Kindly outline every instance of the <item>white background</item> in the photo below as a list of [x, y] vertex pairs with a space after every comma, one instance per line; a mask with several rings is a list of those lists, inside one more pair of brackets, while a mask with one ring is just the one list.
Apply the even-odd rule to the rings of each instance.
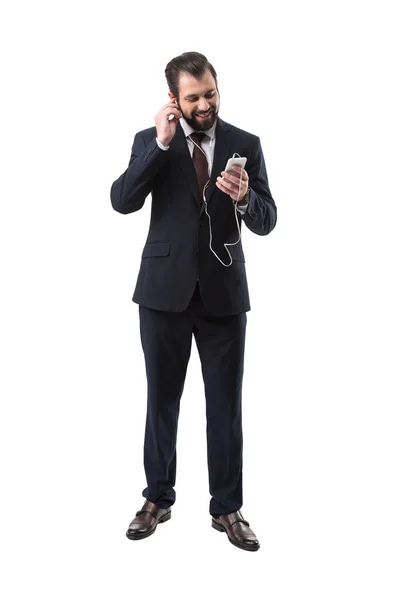
[[[1, 493], [2, 596], [8, 600], [24, 598], [198, 598], [352, 599], [399, 599], [399, 307], [398, 276], [399, 158], [398, 27], [394, 2], [264, 2], [227, 3], [209, 2], [81, 2], [4, 3], [0, 20], [3, 67], [1, 222]], [[135, 131], [153, 126], [155, 113], [168, 101], [164, 70], [168, 60], [189, 49], [204, 53], [217, 70], [221, 99], [220, 117], [261, 137], [272, 195], [278, 206], [277, 228], [266, 238], [242, 229], [252, 310], [248, 314], [243, 401], [244, 453], [244, 514], [261, 542], [259, 553], [242, 552], [210, 526], [205, 437], [205, 407], [199, 359], [194, 341], [181, 408], [178, 435], [176, 501], [171, 519], [144, 541], [128, 541], [124, 532], [142, 503], [145, 484], [142, 457], [146, 396], [144, 361], [139, 336], [138, 306], [131, 301], [150, 216], [150, 196], [140, 212], [124, 216], [112, 210], [109, 195], [111, 184], [127, 167]]]

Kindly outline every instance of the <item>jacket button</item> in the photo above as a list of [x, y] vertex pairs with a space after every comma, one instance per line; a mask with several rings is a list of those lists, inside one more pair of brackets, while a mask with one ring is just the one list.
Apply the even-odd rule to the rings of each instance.
[[194, 250], [194, 252], [193, 252], [196, 257], [198, 254], [198, 250]]

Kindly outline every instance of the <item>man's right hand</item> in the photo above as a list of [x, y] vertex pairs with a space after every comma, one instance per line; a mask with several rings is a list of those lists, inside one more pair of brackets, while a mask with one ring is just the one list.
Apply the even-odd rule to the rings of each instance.
[[[178, 107], [176, 101], [172, 101], [162, 107], [159, 112], [155, 116], [155, 121], [157, 132], [157, 138], [163, 145], [168, 146], [175, 134], [178, 121], [182, 116], [182, 114]], [[171, 120], [168, 119], [169, 115], [174, 115]]]

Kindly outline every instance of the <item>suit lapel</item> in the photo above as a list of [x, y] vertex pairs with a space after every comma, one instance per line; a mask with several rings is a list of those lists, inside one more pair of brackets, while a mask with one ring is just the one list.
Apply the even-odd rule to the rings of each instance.
[[191, 157], [186, 138], [180, 122], [178, 122], [175, 135], [171, 142], [171, 148], [177, 157], [179, 166], [186, 181], [197, 206], [199, 206], [199, 195], [197, 177], [193, 161]]
[[[211, 201], [213, 195], [216, 189], [215, 181], [225, 167], [228, 158], [233, 154], [232, 147], [232, 141], [229, 125], [217, 116], [216, 134], [213, 164], [209, 183], [206, 192], [207, 204]], [[171, 148], [178, 158], [178, 162], [189, 188], [197, 206], [199, 206], [199, 196], [196, 171], [189, 151], [185, 135], [180, 123], [178, 122], [175, 135], [171, 142]], [[206, 206], [201, 198], [201, 214]]]
[[[216, 136], [213, 163], [210, 179], [210, 182], [207, 188], [206, 193], [207, 204], [209, 204], [216, 189], [216, 180], [217, 178], [225, 168], [228, 158], [233, 154], [232, 147], [232, 138], [230, 134], [230, 126], [218, 117], [217, 119], [216, 132], [215, 130]], [[204, 202], [202, 202], [201, 213], [205, 210], [205, 206]]]

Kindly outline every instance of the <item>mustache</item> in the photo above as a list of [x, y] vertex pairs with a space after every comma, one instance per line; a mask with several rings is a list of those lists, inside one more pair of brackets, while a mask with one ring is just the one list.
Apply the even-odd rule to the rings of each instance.
[[203, 113], [195, 113], [195, 115], [200, 116], [202, 116], [210, 114], [214, 112], [213, 108], [212, 110], [211, 108], [210, 110]]

